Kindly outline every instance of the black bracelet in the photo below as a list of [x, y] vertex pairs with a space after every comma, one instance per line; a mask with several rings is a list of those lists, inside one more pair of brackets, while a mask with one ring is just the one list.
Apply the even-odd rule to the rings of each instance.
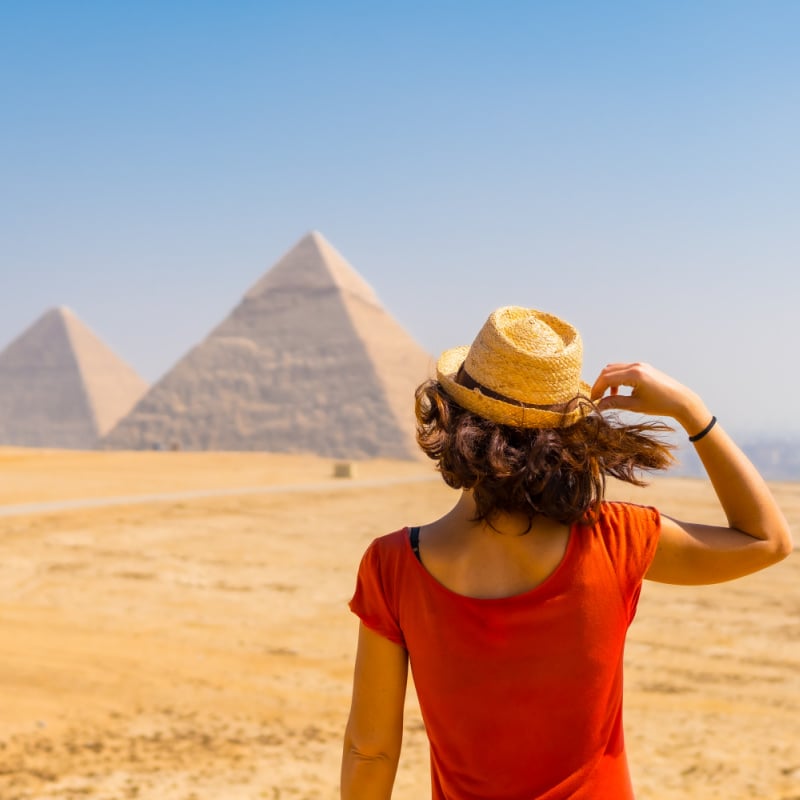
[[712, 416], [711, 420], [707, 426], [697, 434], [688, 437], [689, 442], [695, 443], [704, 437], [710, 432], [717, 422], [716, 416]]

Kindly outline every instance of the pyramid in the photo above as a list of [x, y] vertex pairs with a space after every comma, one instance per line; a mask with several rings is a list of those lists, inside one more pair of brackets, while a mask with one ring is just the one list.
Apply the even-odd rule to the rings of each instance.
[[147, 384], [66, 307], [50, 309], [0, 353], [0, 445], [85, 449], [93, 447], [134, 404], [147, 389]]
[[192, 450], [257, 450], [275, 452], [304, 452], [339, 458], [414, 458], [419, 454], [414, 439], [413, 389], [431, 373], [431, 359], [385, 310], [372, 289], [318, 232], [307, 234], [252, 287], [225, 320], [157, 382], [129, 414], [104, 438], [103, 446], [130, 449], [173, 447]]

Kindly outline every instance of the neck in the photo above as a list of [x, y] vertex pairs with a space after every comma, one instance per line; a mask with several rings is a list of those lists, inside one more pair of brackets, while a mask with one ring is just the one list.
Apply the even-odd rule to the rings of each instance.
[[489, 520], [476, 521], [477, 507], [471, 490], [464, 490], [456, 505], [446, 516], [447, 520], [466, 528], [509, 536], [518, 536], [526, 533], [530, 530], [531, 522], [527, 516], [521, 513], [501, 512], [496, 514]]

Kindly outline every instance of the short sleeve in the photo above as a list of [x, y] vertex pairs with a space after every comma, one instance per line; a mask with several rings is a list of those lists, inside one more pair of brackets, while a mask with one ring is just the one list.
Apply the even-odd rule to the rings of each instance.
[[603, 536], [613, 567], [618, 579], [623, 599], [628, 607], [631, 621], [635, 614], [643, 579], [652, 562], [658, 545], [661, 528], [661, 519], [659, 511], [652, 507], [626, 503], [605, 503], [600, 522]]
[[390, 561], [391, 553], [381, 553], [382, 539], [374, 540], [363, 556], [358, 570], [355, 593], [349, 604], [349, 608], [357, 615], [366, 626], [393, 642], [405, 647], [405, 641], [397, 618], [396, 605], [397, 598], [393, 596], [393, 588], [396, 584], [393, 578]]

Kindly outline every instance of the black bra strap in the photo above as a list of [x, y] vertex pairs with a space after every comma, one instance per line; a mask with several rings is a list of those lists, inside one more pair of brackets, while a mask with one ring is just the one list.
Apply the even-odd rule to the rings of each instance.
[[420, 530], [419, 526], [414, 527], [410, 528], [410, 539], [411, 547], [417, 559], [421, 562], [421, 558], [419, 550], [419, 536]]

